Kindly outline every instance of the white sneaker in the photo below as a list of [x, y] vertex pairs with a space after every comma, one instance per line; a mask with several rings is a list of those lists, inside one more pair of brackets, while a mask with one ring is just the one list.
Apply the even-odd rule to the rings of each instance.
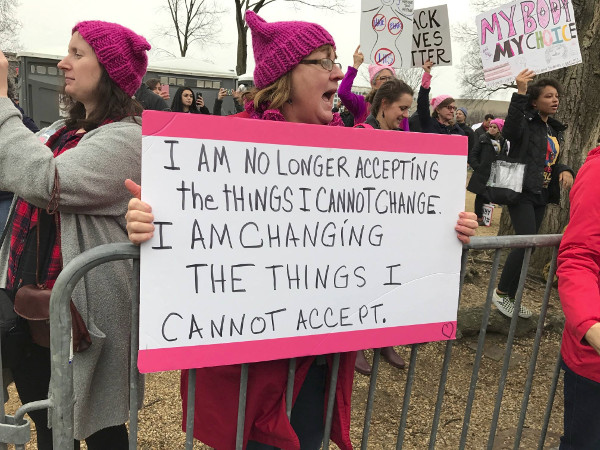
[[507, 294], [503, 295], [499, 295], [495, 289], [493, 293], [492, 301], [499, 311], [504, 315], [511, 319], [514, 311], [514, 301], [511, 301]]
[[532, 315], [532, 311], [527, 308], [521, 303], [519, 312], [518, 314], [520, 318], [524, 318], [526, 319], [531, 317]]
[[[498, 294], [496, 290], [494, 290], [492, 300], [494, 304], [502, 314], [512, 319], [512, 317], [514, 310], [514, 306], [515, 300], [510, 298], [507, 294], [502, 295]], [[532, 312], [521, 303], [518, 315], [521, 318], [526, 318], [524, 319], [531, 318]]]

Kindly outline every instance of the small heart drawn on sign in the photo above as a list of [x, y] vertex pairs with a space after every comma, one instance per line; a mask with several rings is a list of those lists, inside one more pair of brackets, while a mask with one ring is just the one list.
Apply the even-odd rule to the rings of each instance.
[[442, 326], [442, 334], [446, 337], [450, 339], [454, 337], [454, 324], [450, 322], [446, 323]]

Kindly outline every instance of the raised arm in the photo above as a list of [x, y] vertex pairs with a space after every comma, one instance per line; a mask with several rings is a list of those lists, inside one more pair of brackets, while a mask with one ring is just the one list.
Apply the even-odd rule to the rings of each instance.
[[341, 82], [338, 89], [338, 95], [344, 105], [355, 118], [356, 123], [363, 122], [366, 117], [367, 106], [365, 101], [364, 96], [355, 94], [351, 91], [358, 69], [364, 60], [364, 56], [360, 50], [360, 45], [355, 51], [353, 55], [354, 62], [353, 66], [349, 66], [344, 78]]
[[430, 85], [432, 77], [431, 70], [433, 63], [429, 60], [422, 66], [424, 70], [421, 85], [417, 99], [417, 113], [419, 118], [419, 122], [421, 126], [421, 131], [428, 132], [430, 119], [431, 119], [429, 101]]
[[527, 94], [527, 89], [528, 83], [532, 80], [535, 75], [533, 71], [526, 69], [517, 75], [516, 79], [517, 89], [517, 93], [513, 93], [508, 112], [502, 132], [503, 136], [510, 141], [515, 144], [521, 140], [522, 135], [526, 120], [525, 113], [529, 102], [529, 98]]
[[13, 192], [36, 206], [45, 208], [51, 199], [55, 185], [55, 171], [58, 175], [60, 198], [57, 210], [72, 213], [102, 215], [122, 215], [130, 198], [121, 186], [125, 178], [140, 179], [141, 140], [141, 126], [132, 119], [126, 121], [108, 124], [86, 133], [77, 146], [54, 158], [52, 152], [32, 133], [22, 123], [20, 114], [8, 98], [0, 98], [0, 189]]
[[222, 106], [224, 97], [228, 94], [225, 88], [220, 88], [220, 89], [214, 103], [213, 108], [213, 115], [220, 116], [222, 115]]

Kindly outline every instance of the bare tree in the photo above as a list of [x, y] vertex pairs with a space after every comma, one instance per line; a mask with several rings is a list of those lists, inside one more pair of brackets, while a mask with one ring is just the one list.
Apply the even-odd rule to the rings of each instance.
[[18, 0], [0, 0], [0, 45], [2, 50], [9, 51], [13, 51], [17, 49], [19, 45], [18, 40], [18, 36], [21, 24], [16, 18], [16, 9], [18, 5]]
[[417, 93], [420, 87], [423, 74], [422, 68], [403, 68], [395, 70], [399, 79], [403, 81], [407, 84], [414, 90], [415, 94]]
[[226, 10], [218, 7], [216, 0], [167, 0], [167, 6], [164, 8], [168, 10], [173, 23], [173, 27], [167, 27], [160, 30], [159, 34], [162, 36], [176, 39], [178, 43], [180, 55], [185, 57], [191, 45], [197, 43], [202, 45], [210, 43], [215, 44], [219, 42], [215, 39], [219, 23], [219, 16]]
[[[477, 35], [477, 29], [473, 23], [466, 24], [464, 23], [454, 27], [453, 38], [458, 42], [462, 44], [466, 53], [459, 64], [460, 80], [463, 96], [474, 99], [487, 99], [496, 92], [504, 90], [512, 87], [517, 87], [513, 84], [508, 84], [492, 89], [487, 87], [484, 80], [484, 75]], [[471, 0], [471, 8], [478, 13], [495, 8], [506, 2], [506, 0]]]
[[244, 20], [245, 12], [248, 10], [258, 13], [264, 7], [276, 2], [281, 3], [286, 3], [290, 6], [296, 8], [303, 5], [325, 10], [337, 12], [345, 12], [345, 0], [322, 0], [318, 1], [304, 0], [235, 0], [236, 14], [236, 19], [238, 38], [237, 58], [236, 71], [238, 75], [246, 73], [247, 69], [247, 35], [248, 27]]

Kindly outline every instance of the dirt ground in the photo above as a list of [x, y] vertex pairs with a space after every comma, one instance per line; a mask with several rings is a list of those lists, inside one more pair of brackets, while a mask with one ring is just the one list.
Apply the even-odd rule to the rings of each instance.
[[[181, 429], [181, 408], [178, 371], [148, 375], [144, 407], [140, 413], [139, 449], [172, 449], [184, 447], [185, 437]], [[415, 376], [403, 449], [422, 449], [428, 447], [445, 347], [445, 343], [430, 343], [419, 346]], [[454, 342], [436, 444], [437, 449], [458, 449], [477, 342], [477, 336], [458, 339]], [[498, 389], [506, 336], [488, 334], [486, 340], [486, 355], [482, 361], [471, 417], [466, 449], [486, 449], [495, 399]], [[374, 409], [368, 443], [368, 449], [395, 449], [408, 370], [397, 370], [382, 361], [378, 378]], [[512, 449], [533, 342], [532, 335], [515, 339], [513, 350], [514, 355], [509, 370], [499, 417], [494, 449]], [[551, 377], [556, 363], [561, 335], [556, 330], [544, 332], [521, 443], [523, 449], [536, 448], [546, 404]], [[356, 374], [354, 383], [351, 434], [354, 447], [360, 448], [369, 382], [370, 378]], [[558, 447], [562, 424], [562, 382], [560, 380], [544, 449]], [[485, 279], [482, 285], [466, 285], [461, 303], [483, 304], [487, 283]], [[528, 284], [525, 302], [532, 308], [538, 308], [543, 292], [543, 284]], [[497, 208], [494, 212], [492, 227], [480, 227], [478, 235], [497, 235], [501, 209]], [[11, 387], [11, 399], [7, 405], [7, 413], [13, 413], [19, 405], [15, 390]], [[410, 347], [401, 347], [397, 350], [408, 361], [410, 357]], [[472, 211], [473, 196], [467, 192], [466, 209]], [[549, 308], [560, 308], [554, 292]], [[209, 449], [196, 441], [194, 449]], [[35, 436], [27, 448], [35, 449]], [[473, 259], [470, 264], [486, 265]], [[487, 267], [479, 267], [484, 273]]]

